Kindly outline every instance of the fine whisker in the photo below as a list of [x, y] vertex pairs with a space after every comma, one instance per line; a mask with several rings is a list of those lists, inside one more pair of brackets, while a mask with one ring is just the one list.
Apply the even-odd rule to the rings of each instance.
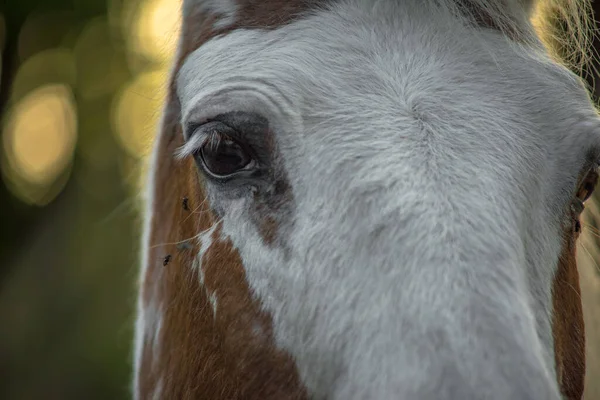
[[174, 242], [159, 243], [149, 247], [149, 249], [152, 249], [157, 248], [162, 246], [177, 245], [181, 245], [181, 244], [189, 242], [194, 239], [198, 239], [203, 235], [208, 232], [222, 222], [221, 218], [208, 228], [203, 231], [199, 232], [199, 233], [188, 238], [184, 239], [180, 241]]
[[581, 246], [587, 254], [593, 263], [596, 268], [597, 273], [600, 274], [600, 267], [592, 255], [587, 248], [583, 243], [579, 243], [581, 244]]
[[197, 214], [201, 214], [205, 212], [207, 212], [210, 210], [204, 210], [199, 212], [198, 210], [206, 203], [207, 199], [205, 198], [197, 207], [190, 211], [190, 215], [189, 215], [181, 221], [181, 224], [185, 223], [192, 215]]

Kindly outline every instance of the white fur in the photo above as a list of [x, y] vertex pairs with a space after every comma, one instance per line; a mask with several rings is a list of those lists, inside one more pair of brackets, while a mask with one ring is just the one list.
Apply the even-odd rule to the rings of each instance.
[[214, 242], [213, 237], [214, 233], [218, 226], [217, 222], [207, 230], [200, 235], [199, 235], [197, 239], [200, 246], [200, 249], [196, 259], [196, 262], [194, 266], [197, 270], [199, 279], [200, 286], [204, 288], [206, 297], [208, 298], [212, 306], [214, 319], [216, 318], [217, 306], [217, 300], [216, 291], [211, 291], [205, 282], [205, 272], [203, 263], [203, 259], [206, 253]]
[[[517, 47], [495, 31], [475, 31], [458, 22], [457, 17], [422, 0], [378, 1], [344, 0], [308, 18], [272, 31], [240, 31], [212, 40], [190, 55], [179, 73], [177, 85], [185, 125], [228, 111], [258, 111], [270, 121], [293, 193], [292, 212], [282, 216], [279, 231], [285, 249], [265, 246], [249, 215], [252, 195], [233, 200], [207, 181], [210, 203], [224, 212], [223, 231], [240, 251], [250, 286], [272, 317], [278, 345], [293, 355], [304, 383], [314, 399], [558, 399], [551, 331], [551, 287], [570, 198], [586, 153], [598, 142], [597, 117], [581, 84], [573, 75], [547, 58], [538, 42]], [[520, 16], [515, 8], [500, 8], [507, 16]]]
[[209, 301], [210, 301], [213, 312], [213, 317], [216, 318], [217, 314], [218, 301], [217, 296], [217, 292], [216, 290], [209, 295]]

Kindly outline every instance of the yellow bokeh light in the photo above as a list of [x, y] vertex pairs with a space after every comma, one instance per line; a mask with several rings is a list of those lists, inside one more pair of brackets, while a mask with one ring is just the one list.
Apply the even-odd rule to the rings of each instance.
[[63, 84], [51, 84], [36, 89], [20, 101], [13, 110], [8, 120], [3, 137], [3, 142], [5, 154], [14, 179], [20, 179], [29, 184], [44, 186], [50, 185], [65, 169], [71, 161], [76, 141], [77, 127], [76, 109], [71, 89]]
[[110, 27], [105, 17], [97, 17], [86, 24], [76, 41], [74, 48], [74, 53], [78, 68], [77, 81], [77, 94], [86, 100], [98, 99], [103, 97], [112, 95], [129, 76], [129, 72], [125, 63], [110, 36]]
[[71, 50], [67, 48], [52, 48], [40, 52], [29, 58], [20, 65], [12, 82], [11, 93], [11, 102], [17, 102], [41, 86], [46, 84], [53, 83], [67, 84], [73, 86], [76, 84], [77, 71], [76, 64]]
[[164, 98], [163, 88], [166, 81], [166, 72], [161, 70], [142, 73], [123, 90], [114, 103], [111, 120], [113, 125], [113, 129], [119, 141], [127, 152], [135, 158], [142, 158], [148, 154], [155, 134]]
[[135, 17], [131, 31], [131, 39], [130, 44], [133, 50], [153, 60], [161, 62], [169, 60], [173, 54], [175, 49], [179, 31], [180, 20], [181, 0], [147, 0], [140, 7]]

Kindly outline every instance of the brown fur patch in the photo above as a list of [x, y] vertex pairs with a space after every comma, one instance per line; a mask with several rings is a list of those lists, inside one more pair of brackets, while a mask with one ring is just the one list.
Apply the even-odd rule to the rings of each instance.
[[290, 23], [299, 18], [308, 11], [324, 5], [331, 2], [333, 0], [236, 0], [238, 10], [236, 14], [236, 22], [232, 25], [223, 29], [220, 33], [240, 28], [268, 28], [273, 29]]
[[[138, 375], [139, 397], [143, 399], [150, 398], [160, 381], [162, 388], [162, 398], [204, 399], [302, 399], [307, 396], [300, 382], [292, 358], [274, 347], [270, 318], [253, 298], [247, 284], [241, 259], [229, 242], [215, 241], [202, 260], [205, 288], [200, 283], [197, 269], [193, 267], [199, 248], [195, 240], [191, 240], [192, 249], [177, 249], [177, 242], [190, 238], [212, 226], [214, 219], [208, 207], [192, 159], [178, 162], [173, 159], [174, 150], [182, 144], [181, 133], [169, 134], [164, 131], [160, 138], [153, 217], [147, 270], [142, 289], [143, 305], [147, 308], [159, 306], [162, 316], [162, 327], [158, 342], [158, 352], [154, 352], [151, 344], [146, 336]], [[192, 214], [181, 207], [180, 198], [189, 197]], [[217, 298], [217, 315], [213, 313], [210, 294]], [[164, 254], [173, 254], [168, 266], [162, 265]]]
[[[280, 234], [281, 219], [285, 219], [293, 202], [293, 195], [291, 187], [284, 176], [280, 179], [274, 178], [275, 182], [273, 188], [266, 196], [260, 193], [255, 193], [255, 205], [253, 209], [252, 218], [260, 236], [262, 237], [264, 244], [270, 247], [283, 244], [277, 239], [281, 239]], [[280, 170], [284, 170], [281, 166]]]
[[[178, 246], [178, 242], [192, 238], [213, 225], [214, 217], [207, 204], [193, 160], [175, 161], [174, 152], [182, 143], [179, 103], [176, 96], [175, 84], [172, 78], [161, 132], [157, 140], [158, 151], [155, 168], [152, 219], [148, 253], [148, 263], [140, 292], [141, 305], [150, 315], [153, 308], [158, 309], [162, 319], [162, 325], [155, 352], [151, 338], [154, 332], [144, 332], [137, 376], [138, 387], [136, 395], [141, 399], [150, 399], [160, 385], [161, 398], [176, 399], [305, 399], [307, 395], [290, 356], [275, 347], [270, 316], [261, 310], [259, 302], [253, 298], [240, 257], [229, 241], [220, 241], [218, 229], [214, 234], [214, 242], [204, 255], [201, 265], [204, 275], [204, 285], [200, 284], [196, 256], [200, 250], [196, 240], [190, 240], [188, 246]], [[179, 52], [175, 64], [175, 72], [179, 69], [188, 55], [211, 37], [239, 27], [274, 27], [291, 20], [302, 11], [306, 1], [267, 2], [242, 1], [237, 23], [223, 30], [215, 31], [212, 27], [217, 17], [203, 14], [192, 8], [183, 21]], [[184, 197], [188, 199], [189, 210], [182, 207], [181, 201]], [[212, 296], [217, 300], [217, 313], [213, 312]], [[166, 255], [172, 255], [167, 265], [163, 265]]]
[[[552, 290], [553, 298], [553, 330], [556, 370], [557, 378], [562, 394], [569, 400], [581, 400], [584, 390], [585, 364], [585, 336], [579, 277], [576, 260], [576, 241], [579, 233], [574, 227], [566, 231], [563, 249], [559, 259], [558, 268], [555, 276]], [[574, 216], [574, 226], [578, 223], [578, 216]]]
[[270, 216], [266, 216], [263, 220], [261, 225], [259, 225], [259, 232], [265, 244], [269, 246], [273, 245], [277, 237], [279, 227], [276, 219]]

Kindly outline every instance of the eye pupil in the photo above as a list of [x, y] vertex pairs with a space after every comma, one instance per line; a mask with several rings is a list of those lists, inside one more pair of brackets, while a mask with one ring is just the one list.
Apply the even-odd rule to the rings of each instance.
[[244, 151], [240, 145], [233, 141], [228, 139], [223, 139], [216, 142], [210, 141], [202, 147], [200, 152], [204, 166], [211, 173], [218, 176], [227, 176], [245, 168], [252, 160], [250, 156]]

